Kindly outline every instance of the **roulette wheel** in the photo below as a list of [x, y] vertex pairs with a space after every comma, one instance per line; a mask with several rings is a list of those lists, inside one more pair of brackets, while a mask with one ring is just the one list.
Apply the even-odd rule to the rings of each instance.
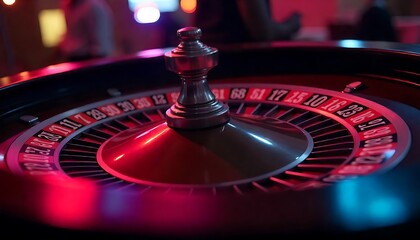
[[321, 236], [349, 237], [398, 236], [415, 230], [419, 223], [419, 127], [420, 114], [418, 108], [420, 47], [393, 43], [348, 41], [332, 42], [277, 42], [258, 44], [246, 44], [216, 48], [200, 42], [201, 30], [192, 26], [177, 31], [181, 43], [175, 48], [146, 50], [132, 56], [88, 61], [81, 63], [64, 63], [1, 79], [0, 100], [2, 134], [0, 138], [0, 210], [5, 233], [60, 237], [100, 236], [168, 238], [181, 237], [204, 238], [210, 237]]

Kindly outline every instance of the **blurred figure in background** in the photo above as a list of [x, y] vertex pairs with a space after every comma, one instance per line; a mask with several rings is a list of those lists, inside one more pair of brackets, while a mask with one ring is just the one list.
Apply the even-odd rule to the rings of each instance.
[[386, 41], [395, 42], [399, 41], [399, 37], [395, 26], [393, 22], [393, 18], [388, 8], [387, 4], [387, 0], [369, 0], [369, 4], [367, 8], [362, 12], [357, 28], [356, 39], [370, 41]]
[[62, 0], [61, 4], [65, 15], [67, 27], [67, 31], [59, 45], [59, 54], [64, 61], [77, 61], [105, 57], [113, 55], [115, 50], [114, 35], [114, 19], [110, 8], [104, 0]]
[[294, 36], [299, 30], [301, 26], [301, 17], [299, 13], [294, 13], [282, 22], [276, 22], [271, 18], [270, 0], [198, 0], [195, 18], [194, 22], [195, 26], [201, 28], [203, 34], [202, 41], [211, 44], [223, 44], [253, 42], [259, 42], [281, 40], [292, 40]]

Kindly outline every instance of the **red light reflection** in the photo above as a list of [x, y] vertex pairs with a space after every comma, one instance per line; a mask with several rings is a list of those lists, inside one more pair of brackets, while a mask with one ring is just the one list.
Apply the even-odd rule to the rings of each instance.
[[142, 191], [113, 188], [108, 187], [103, 188], [89, 180], [77, 180], [52, 176], [45, 176], [46, 187], [39, 191], [33, 200], [35, 211], [41, 221], [49, 225], [57, 227], [76, 230], [88, 231], [136, 233], [158, 235], [187, 235], [205, 232], [216, 223], [215, 209], [216, 205], [213, 198], [197, 193], [193, 196], [186, 192], [173, 189], [159, 190], [153, 189], [146, 192]]
[[50, 183], [54, 183], [51, 188], [46, 188], [46, 190], [41, 201], [43, 212], [43, 216], [41, 216], [45, 221], [46, 223], [57, 226], [64, 226], [70, 228], [87, 228], [92, 220], [97, 200], [97, 189], [93, 183], [85, 180], [73, 180], [63, 179], [61, 182], [61, 179], [54, 177], [46, 177], [46, 180]]

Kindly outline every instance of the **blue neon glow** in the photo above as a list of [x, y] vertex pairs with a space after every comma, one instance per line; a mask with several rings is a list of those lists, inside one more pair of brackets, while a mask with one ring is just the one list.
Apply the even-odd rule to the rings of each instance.
[[179, 6], [179, 0], [128, 0], [129, 9], [134, 12], [137, 8], [139, 6], [147, 6], [154, 5], [158, 8], [160, 12], [172, 12], [178, 10]]
[[363, 42], [358, 40], [355, 40], [348, 39], [344, 40], [338, 41], [338, 45], [342, 47], [349, 48], [359, 48], [363, 47]]
[[373, 228], [384, 227], [402, 223], [408, 220], [409, 216], [409, 212], [408, 208], [400, 197], [394, 193], [388, 191], [384, 185], [379, 184], [373, 179], [364, 179], [363, 184], [350, 180], [342, 182], [336, 186], [337, 210], [339, 217], [346, 228], [356, 231]]

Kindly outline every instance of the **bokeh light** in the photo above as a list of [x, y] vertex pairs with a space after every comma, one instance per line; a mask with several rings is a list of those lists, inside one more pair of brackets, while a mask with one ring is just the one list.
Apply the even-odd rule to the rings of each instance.
[[12, 5], [17, 1], [13, 0], [3, 0], [3, 3], [10, 6], [11, 5]]
[[138, 8], [135, 10], [134, 15], [135, 20], [139, 23], [153, 23], [159, 20], [160, 16], [160, 12], [158, 8], [154, 6], [142, 6]]
[[195, 12], [197, 4], [197, 1], [195, 0], [181, 0], [180, 3], [181, 9], [186, 13], [191, 13]]

